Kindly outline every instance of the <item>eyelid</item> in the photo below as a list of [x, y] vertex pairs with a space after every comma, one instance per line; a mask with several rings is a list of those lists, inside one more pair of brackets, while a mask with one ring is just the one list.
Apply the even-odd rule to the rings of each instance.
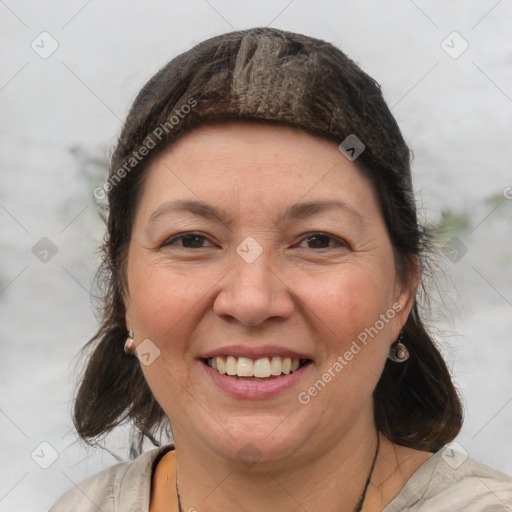
[[[326, 232], [318, 231], [314, 231], [312, 232], [308, 232], [301, 236], [299, 243], [309, 238], [316, 236], [325, 236], [335, 242], [340, 246], [350, 247], [350, 244], [345, 240], [339, 237]], [[323, 249], [327, 249], [332, 247], [328, 247], [326, 248], [320, 248]]]
[[[201, 237], [208, 241], [213, 247], [213, 244], [209, 238], [204, 234], [200, 232], [192, 231], [187, 231], [185, 232], [178, 233], [166, 239], [161, 245], [161, 247], [165, 247], [169, 246], [175, 242], [184, 239], [185, 237], [194, 236]], [[185, 247], [179, 247], [185, 249], [190, 249]], [[200, 249], [205, 247], [199, 247]]]

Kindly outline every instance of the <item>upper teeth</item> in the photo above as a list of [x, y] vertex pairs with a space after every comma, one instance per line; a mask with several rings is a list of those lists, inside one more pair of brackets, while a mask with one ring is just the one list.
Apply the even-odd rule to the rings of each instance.
[[278, 356], [261, 358], [256, 360], [244, 357], [222, 356], [218, 356], [213, 358], [208, 359], [208, 365], [222, 374], [227, 374], [233, 376], [266, 378], [272, 376], [277, 376], [283, 373], [288, 374], [298, 369], [300, 365], [300, 359], [293, 360], [289, 357], [282, 358]]

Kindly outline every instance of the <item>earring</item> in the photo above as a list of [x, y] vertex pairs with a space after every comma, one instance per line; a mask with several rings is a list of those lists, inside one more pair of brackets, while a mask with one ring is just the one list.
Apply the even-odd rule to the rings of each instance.
[[405, 345], [401, 342], [402, 338], [402, 331], [397, 341], [393, 344], [391, 346], [389, 351], [388, 358], [394, 362], [399, 363], [403, 363], [409, 359], [409, 352]]
[[133, 332], [130, 329], [128, 332], [128, 336], [125, 342], [124, 349], [125, 354], [129, 355], [133, 355], [135, 350], [135, 345]]

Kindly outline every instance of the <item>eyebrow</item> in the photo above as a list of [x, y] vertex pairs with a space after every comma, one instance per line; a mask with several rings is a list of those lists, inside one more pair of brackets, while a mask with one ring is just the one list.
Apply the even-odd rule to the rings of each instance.
[[[217, 220], [227, 225], [231, 225], [233, 220], [231, 216], [221, 209], [200, 201], [194, 200], [176, 200], [163, 203], [152, 213], [148, 221], [147, 225], [155, 223], [158, 218], [165, 214], [181, 211], [185, 211], [204, 218]], [[352, 215], [357, 218], [360, 222], [364, 222], [364, 218], [359, 212], [346, 202], [338, 200], [319, 200], [315, 201], [297, 203], [288, 207], [278, 222], [288, 221], [310, 217], [331, 210], [341, 210]]]

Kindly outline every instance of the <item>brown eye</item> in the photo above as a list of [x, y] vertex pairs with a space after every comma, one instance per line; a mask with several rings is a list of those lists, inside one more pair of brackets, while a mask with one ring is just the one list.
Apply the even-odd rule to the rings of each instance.
[[[162, 246], [165, 247], [169, 247], [174, 246], [178, 248], [184, 248], [189, 249], [200, 248], [205, 247], [204, 242], [209, 240], [203, 235], [192, 233], [186, 234], [180, 234], [172, 237], [165, 242]], [[178, 243], [181, 242], [181, 245]]]
[[307, 242], [310, 248], [325, 248], [329, 246], [329, 241], [330, 243], [331, 238], [326, 235], [314, 235], [307, 238]]
[[347, 246], [345, 242], [338, 238], [324, 233], [310, 233], [303, 238], [301, 243], [306, 242], [309, 249], [324, 249]]

